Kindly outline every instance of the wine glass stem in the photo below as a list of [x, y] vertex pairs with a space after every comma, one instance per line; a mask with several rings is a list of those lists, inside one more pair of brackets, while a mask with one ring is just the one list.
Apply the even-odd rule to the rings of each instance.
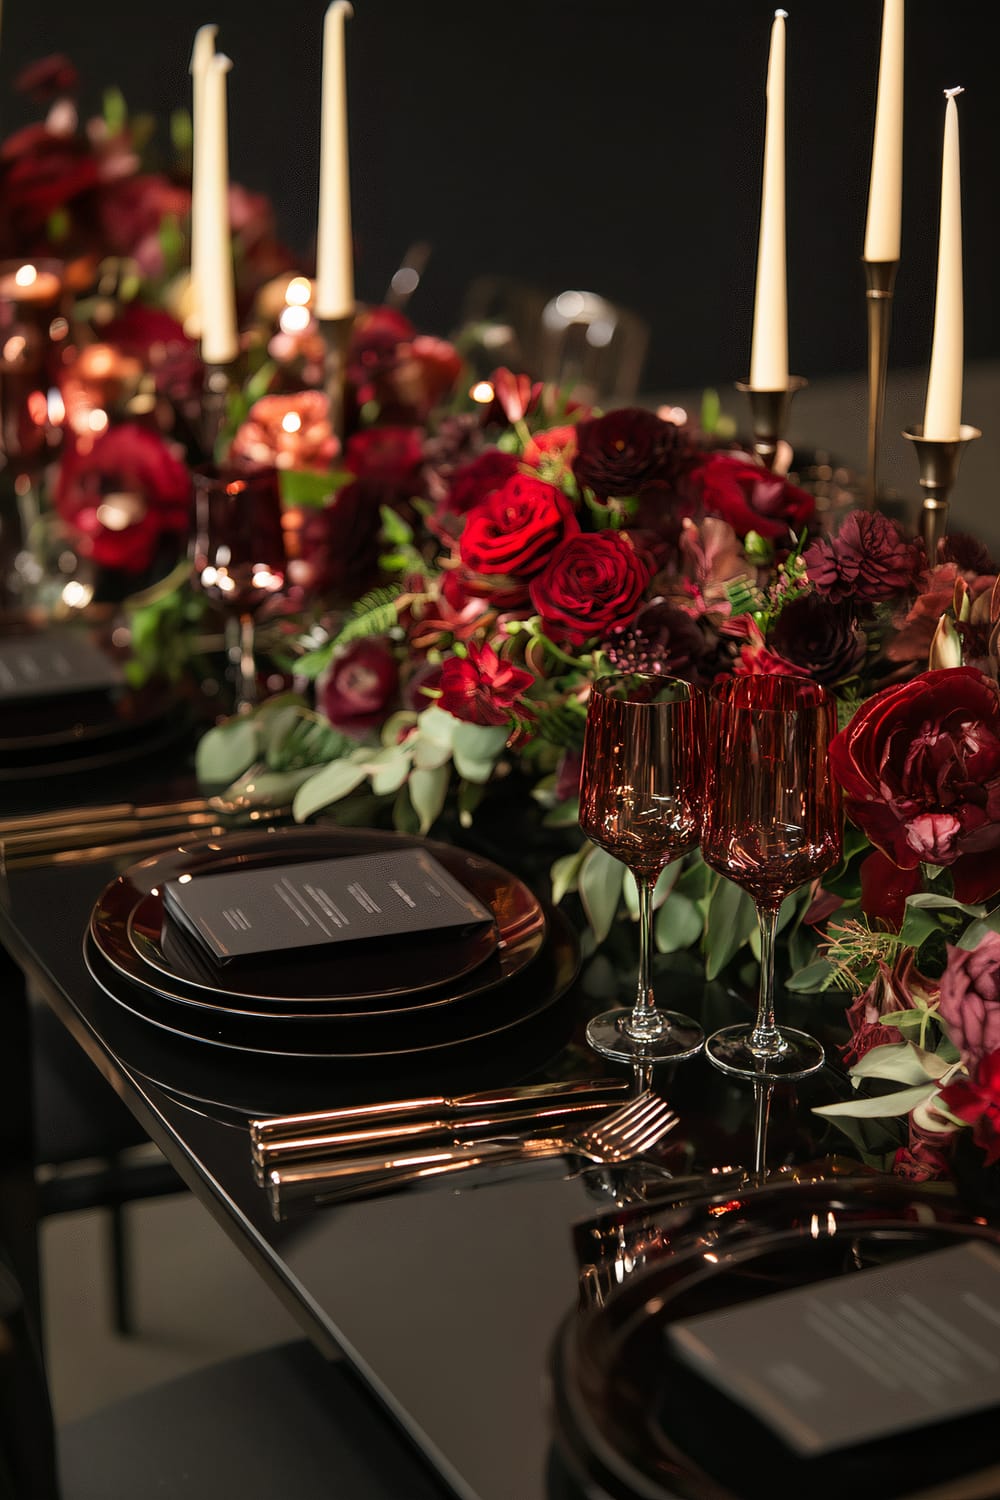
[[757, 912], [760, 936], [760, 986], [757, 1018], [749, 1042], [750, 1051], [763, 1057], [772, 1056], [781, 1051], [783, 1046], [781, 1035], [775, 1023], [774, 1004], [774, 962], [775, 942], [779, 910], [778, 906], [758, 907]]
[[647, 876], [635, 875], [638, 893], [639, 932], [639, 967], [637, 993], [633, 1011], [625, 1029], [630, 1037], [637, 1041], [648, 1040], [660, 1035], [663, 1030], [663, 1023], [656, 1011], [651, 972], [652, 904], [654, 882]]
[[256, 666], [254, 650], [255, 631], [253, 617], [249, 614], [241, 614], [238, 619], [230, 618], [227, 622], [227, 653], [236, 678], [236, 713], [248, 713], [256, 704]]

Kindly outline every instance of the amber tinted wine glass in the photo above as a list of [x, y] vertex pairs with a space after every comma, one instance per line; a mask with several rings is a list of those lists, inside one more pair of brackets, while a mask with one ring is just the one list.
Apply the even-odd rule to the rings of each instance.
[[692, 1056], [703, 1045], [703, 1032], [696, 1022], [683, 1014], [656, 1009], [651, 977], [652, 893], [659, 874], [670, 862], [697, 846], [700, 837], [703, 795], [704, 700], [686, 681], [658, 675], [630, 674], [599, 679], [594, 685], [588, 707], [581, 783], [580, 824], [587, 836], [627, 866], [635, 878], [639, 895], [640, 946], [638, 988], [634, 1008], [611, 1010], [592, 1019], [586, 1031], [591, 1047], [606, 1056], [623, 1061], [666, 1061]]
[[192, 547], [194, 580], [201, 591], [219, 605], [227, 617], [228, 654], [237, 680], [236, 711], [247, 712], [256, 701], [256, 666], [254, 644], [254, 614], [265, 601], [284, 587], [286, 564], [278, 473], [274, 468], [233, 465], [223, 467], [210, 465], [194, 471], [195, 523]]
[[709, 765], [702, 850], [705, 863], [751, 893], [757, 909], [761, 944], [760, 992], [756, 1023], [725, 1028], [708, 1038], [706, 1053], [721, 1070], [747, 1077], [792, 1079], [811, 1073], [823, 1064], [822, 1046], [806, 1033], [776, 1026], [774, 1011], [774, 945], [779, 910], [784, 898], [837, 863], [841, 855], [842, 823], [839, 795], [829, 771], [827, 748], [836, 730], [835, 704], [823, 688], [812, 680], [789, 675], [762, 675], [728, 679], [713, 690], [709, 720]]

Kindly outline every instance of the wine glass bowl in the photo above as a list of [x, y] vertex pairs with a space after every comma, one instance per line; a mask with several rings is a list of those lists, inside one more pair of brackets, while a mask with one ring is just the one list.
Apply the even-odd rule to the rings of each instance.
[[264, 467], [207, 465], [194, 472], [195, 520], [192, 547], [193, 576], [197, 587], [223, 610], [232, 635], [229, 654], [237, 675], [237, 710], [245, 712], [256, 700], [256, 666], [254, 656], [254, 613], [285, 585], [286, 562], [278, 471]]
[[823, 1064], [823, 1047], [807, 1034], [776, 1027], [773, 1006], [773, 948], [779, 910], [785, 897], [833, 867], [841, 857], [841, 814], [839, 794], [829, 770], [827, 748], [837, 729], [835, 703], [822, 687], [810, 679], [787, 675], [759, 675], [728, 679], [713, 690], [709, 721], [709, 763], [702, 851], [706, 864], [749, 892], [757, 909], [761, 938], [761, 982], [757, 1022], [752, 1026], [728, 1027], [710, 1037], [705, 1049], [713, 1062], [725, 1071], [755, 1078], [792, 1078], [804, 1076]]
[[587, 1029], [589, 1044], [604, 1055], [622, 1061], [662, 1061], [691, 1056], [703, 1043], [701, 1028], [687, 1016], [656, 1009], [650, 977], [652, 890], [663, 868], [699, 843], [703, 806], [704, 701], [695, 689], [679, 678], [637, 673], [599, 679], [593, 686], [588, 707], [581, 778], [580, 826], [590, 839], [627, 866], [635, 878], [639, 894], [640, 954], [637, 1000], [632, 1010], [617, 1009], [593, 1018]]

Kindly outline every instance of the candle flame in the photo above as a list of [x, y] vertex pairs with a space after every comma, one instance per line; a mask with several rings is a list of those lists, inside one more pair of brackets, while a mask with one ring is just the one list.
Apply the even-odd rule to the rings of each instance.
[[25, 264], [20, 267], [15, 274], [14, 280], [17, 286], [21, 288], [26, 288], [32, 286], [36, 282], [38, 275], [37, 268], [31, 264]]

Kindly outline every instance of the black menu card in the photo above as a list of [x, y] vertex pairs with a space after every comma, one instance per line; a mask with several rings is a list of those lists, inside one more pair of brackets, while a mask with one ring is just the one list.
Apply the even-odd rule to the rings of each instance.
[[0, 643], [0, 702], [29, 698], [56, 696], [112, 688], [120, 685], [123, 679], [119, 667], [92, 642], [83, 636], [69, 632], [11, 638]]
[[164, 886], [164, 911], [196, 939], [217, 963], [303, 948], [492, 922], [494, 914], [443, 868], [427, 851], [417, 848], [388, 853], [211, 873], [184, 875]]
[[1000, 1405], [1000, 1251], [979, 1241], [969, 1243], [819, 1282], [720, 1311], [676, 1321], [668, 1332], [675, 1353], [772, 1429], [792, 1449], [807, 1458]]

